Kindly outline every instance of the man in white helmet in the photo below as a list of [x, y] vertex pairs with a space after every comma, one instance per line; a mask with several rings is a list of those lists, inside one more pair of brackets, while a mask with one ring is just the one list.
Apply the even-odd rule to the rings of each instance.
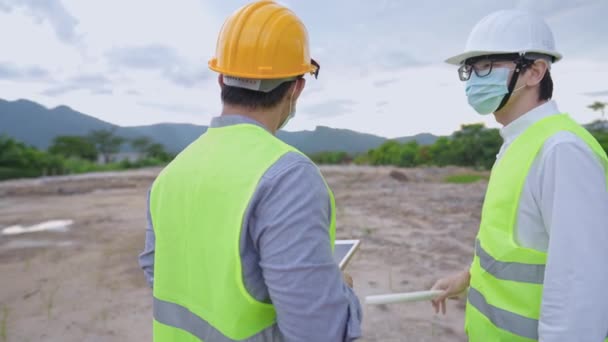
[[608, 203], [607, 176], [608, 160], [604, 151], [590, 134], [566, 115], [560, 112], [552, 98], [553, 84], [550, 73], [551, 65], [563, 57], [556, 51], [552, 31], [543, 20], [527, 12], [508, 10], [494, 13], [481, 20], [470, 33], [465, 52], [447, 60], [451, 64], [459, 65], [459, 78], [466, 83], [466, 93], [470, 105], [481, 115], [494, 113], [497, 121], [504, 126], [501, 131], [504, 142], [492, 171], [483, 207], [480, 228], [477, 237], [473, 262], [467, 269], [437, 282], [433, 288], [445, 291], [442, 296], [433, 301], [434, 311], [445, 313], [445, 299], [460, 295], [468, 289], [465, 328], [471, 341], [604, 341], [608, 335], [608, 268]]

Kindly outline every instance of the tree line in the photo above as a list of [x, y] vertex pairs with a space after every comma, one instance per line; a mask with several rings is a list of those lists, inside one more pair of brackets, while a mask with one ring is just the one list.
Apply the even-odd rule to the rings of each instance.
[[[360, 155], [350, 155], [344, 152], [326, 152], [310, 155], [311, 159], [319, 164], [347, 164], [351, 162], [361, 165], [388, 165], [402, 167], [433, 166], [445, 166], [450, 165], [468, 167], [483, 170], [489, 170], [493, 165], [500, 148], [503, 142], [498, 129], [489, 129], [482, 124], [462, 125], [461, 129], [449, 137], [441, 137], [430, 145], [420, 145], [415, 141], [403, 143], [393, 140], [389, 140], [377, 148]], [[596, 121], [588, 126], [590, 131], [608, 153], [608, 124], [604, 121]]]
[[[157, 143], [148, 137], [140, 137], [130, 140], [117, 135], [111, 130], [95, 130], [84, 136], [57, 136], [45, 152], [5, 136], [0, 136], [0, 180], [15, 178], [36, 177], [48, 175], [57, 175], [116, 170], [162, 165], [168, 163], [174, 156], [167, 152], [162, 144]], [[380, 146], [365, 153], [357, 155], [350, 155], [345, 152], [326, 152], [314, 154], [309, 157], [319, 164], [344, 164], [353, 163], [361, 165], [389, 165], [401, 167], [432, 166], [445, 166], [449, 165], [469, 167], [480, 169], [490, 169], [502, 144], [502, 140], [497, 129], [488, 129], [482, 124], [464, 125], [450, 137], [441, 137], [430, 145], [421, 145], [414, 141], [405, 143], [389, 140]], [[586, 126], [589, 130], [608, 153], [608, 122], [604, 119], [607, 103], [595, 102], [588, 107], [601, 113], [603, 119]], [[119, 161], [113, 160], [114, 157], [126, 143], [141, 157], [136, 161], [123, 160]]]
[[[165, 164], [174, 157], [166, 151], [163, 145], [155, 142], [148, 137], [139, 137], [131, 140], [118, 136], [111, 130], [95, 130], [84, 136], [59, 136], [54, 139], [50, 147], [45, 151], [33, 147], [6, 136], [0, 136], [0, 180], [19, 178], [38, 177], [48, 175], [59, 175], [101, 171], [118, 170], [161, 165]], [[118, 161], [113, 158], [127, 143], [139, 157], [136, 161], [124, 160]]]

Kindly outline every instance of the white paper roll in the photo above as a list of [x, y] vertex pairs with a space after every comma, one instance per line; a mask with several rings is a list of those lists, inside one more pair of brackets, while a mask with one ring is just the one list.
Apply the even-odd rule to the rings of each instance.
[[431, 290], [427, 291], [423, 291], [403, 293], [388, 294], [382, 295], [367, 296], [365, 300], [366, 304], [378, 305], [383, 304], [388, 304], [402, 302], [407, 302], [428, 301], [433, 299], [443, 293], [443, 291], [437, 290]]

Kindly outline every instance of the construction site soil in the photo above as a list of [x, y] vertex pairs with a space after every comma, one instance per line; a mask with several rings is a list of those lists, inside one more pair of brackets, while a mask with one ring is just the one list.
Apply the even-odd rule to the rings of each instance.
[[[0, 342], [57, 341], [151, 341], [152, 327], [151, 295], [137, 262], [137, 256], [143, 248], [146, 211], [146, 193], [160, 169], [147, 169], [135, 171], [0, 182], [0, 229], [15, 225], [28, 226], [51, 220], [74, 220], [66, 231], [45, 231], [12, 235], [0, 235]], [[475, 172], [459, 168], [433, 168], [399, 169], [387, 167], [323, 166], [321, 170], [335, 193], [337, 203], [338, 239], [362, 239], [361, 247], [346, 269], [354, 277], [355, 289], [362, 302], [367, 295], [424, 290], [429, 289], [437, 278], [463, 268], [471, 261], [486, 181], [467, 184], [449, 184], [444, 181], [447, 176]], [[368, 306], [364, 304], [363, 341], [463, 341], [464, 299], [449, 302], [447, 316], [435, 315], [429, 302]]]

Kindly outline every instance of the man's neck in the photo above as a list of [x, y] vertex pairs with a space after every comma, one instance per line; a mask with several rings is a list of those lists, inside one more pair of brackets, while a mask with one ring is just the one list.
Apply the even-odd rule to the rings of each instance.
[[278, 109], [258, 110], [253, 110], [249, 108], [240, 106], [224, 105], [222, 111], [221, 115], [240, 115], [254, 120], [262, 124], [266, 129], [276, 135], [276, 132], [280, 123], [280, 115]]
[[536, 108], [548, 102], [546, 99], [541, 101], [520, 101], [517, 103], [509, 104], [499, 111], [494, 114], [497, 122], [498, 122], [504, 126], [508, 126], [509, 124], [523, 116], [527, 113]]

